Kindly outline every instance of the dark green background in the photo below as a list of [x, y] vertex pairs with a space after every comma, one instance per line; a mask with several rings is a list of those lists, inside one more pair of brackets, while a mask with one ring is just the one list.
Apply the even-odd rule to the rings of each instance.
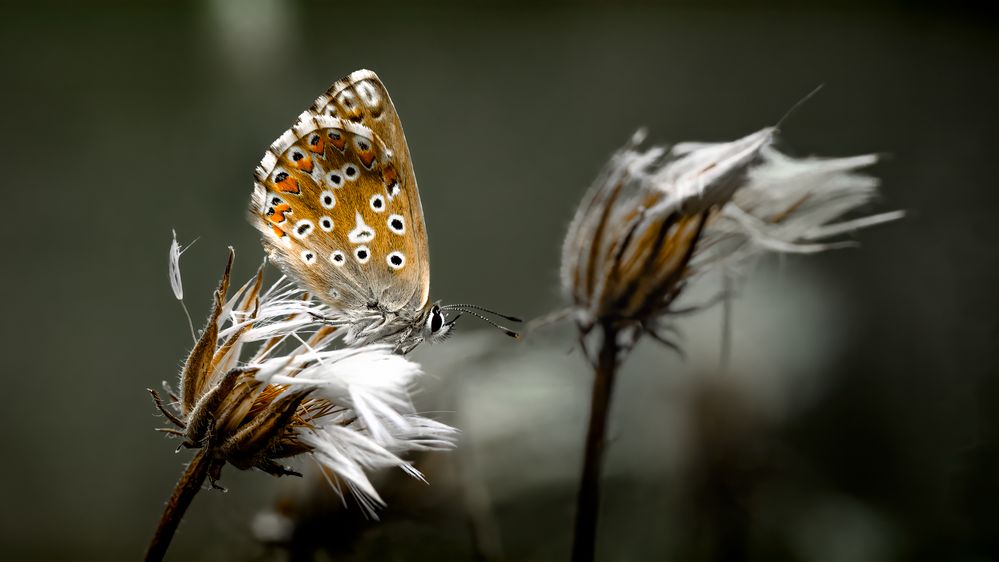
[[[175, 376], [191, 337], [168, 287], [165, 256], [172, 229], [197, 244], [183, 259], [189, 308], [201, 319], [229, 244], [237, 247], [236, 277], [249, 276], [263, 254], [244, 216], [254, 166], [266, 146], [332, 81], [357, 68], [373, 68], [385, 81], [402, 116], [418, 174], [431, 242], [434, 297], [534, 316], [559, 306], [557, 272], [561, 238], [575, 204], [608, 155], [640, 125], [658, 142], [732, 139], [773, 123], [807, 91], [826, 86], [784, 125], [782, 146], [795, 155], [882, 152], [883, 209], [906, 208], [906, 221], [859, 235], [863, 249], [785, 260], [792, 287], [815, 280], [810, 299], [832, 303], [840, 322], [836, 352], [794, 367], [824, 380], [821, 390], [759, 431], [767, 444], [743, 464], [740, 446], [760, 435], [720, 442], [714, 469], [696, 471], [704, 481], [668, 474], [612, 480], [599, 549], [604, 559], [811, 558], [781, 533], [782, 522], [805, 518], [817, 489], [874, 514], [888, 559], [999, 559], [999, 444], [996, 440], [997, 359], [996, 134], [999, 124], [999, 40], [995, 14], [975, 4], [876, 2], [833, 7], [825, 4], [631, 4], [401, 5], [221, 0], [207, 3], [5, 4], [0, 15], [0, 169], [4, 175], [3, 366], [0, 559], [136, 559], [186, 456], [150, 430], [159, 423], [143, 389]], [[229, 470], [230, 494], [203, 494], [181, 532], [174, 560], [241, 558], [260, 554], [246, 530], [251, 513], [269, 503], [278, 482]], [[568, 549], [572, 478], [544, 493], [494, 497], [509, 558], [564, 558]], [[587, 373], [579, 356], [565, 357], [572, 338], [568, 332], [551, 336], [551, 352], [579, 383], [565, 441], [581, 442]], [[405, 527], [358, 557], [422, 557], [428, 535]], [[803, 330], [792, 322], [751, 343], [756, 354], [788, 354], [786, 334]], [[705, 440], [740, 411], [722, 399], [720, 408], [704, 407]], [[647, 345], [631, 369], [678, 363], [667, 352]], [[767, 307], [750, 305], [736, 344], [759, 322], [772, 322]], [[641, 426], [642, 410], [627, 401], [643, 391], [636, 386], [613, 405]], [[514, 483], [539, 467], [526, 463], [497, 477]], [[700, 484], [711, 498], [684, 502], [673, 497]], [[815, 339], [822, 340], [824, 314], [805, 315]], [[455, 536], [446, 556], [467, 556], [467, 538]], [[496, 342], [503, 357], [540, 350]], [[835, 543], [843, 526], [817, 527]], [[505, 363], [496, 359], [490, 367], [501, 378]]]

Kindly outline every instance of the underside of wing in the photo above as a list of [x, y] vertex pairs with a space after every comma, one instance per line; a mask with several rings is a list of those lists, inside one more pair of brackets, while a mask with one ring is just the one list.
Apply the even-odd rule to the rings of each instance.
[[[421, 251], [412, 233], [414, 216], [423, 217], [419, 210], [419, 199], [412, 200], [399, 196], [405, 189], [416, 189], [405, 184], [392, 152], [375, 131], [359, 123], [306, 111], [295, 125], [274, 142], [256, 169], [254, 191], [250, 205], [250, 221], [261, 231], [268, 254], [285, 272], [300, 281], [308, 291], [334, 308], [347, 313], [358, 313], [375, 308], [394, 313], [407, 306], [421, 291]], [[416, 211], [409, 207], [415, 202]]]
[[312, 110], [316, 115], [335, 117], [347, 122], [361, 125], [369, 129], [382, 140], [390, 152], [398, 174], [401, 191], [392, 197], [405, 199], [409, 213], [406, 218], [411, 227], [411, 234], [416, 240], [418, 254], [411, 257], [412, 266], [418, 274], [420, 288], [408, 305], [414, 309], [423, 309], [429, 298], [429, 248], [424, 217], [411, 157], [399, 116], [385, 86], [375, 73], [369, 70], [358, 70], [336, 82], [314, 102]]

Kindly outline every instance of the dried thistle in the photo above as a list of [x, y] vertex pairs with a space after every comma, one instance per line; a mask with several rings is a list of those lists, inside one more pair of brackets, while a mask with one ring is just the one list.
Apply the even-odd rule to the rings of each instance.
[[829, 223], [876, 197], [877, 180], [856, 171], [877, 161], [874, 155], [834, 159], [792, 159], [772, 149], [776, 129], [768, 128], [729, 143], [682, 143], [671, 147], [638, 148], [644, 134], [640, 133], [614, 155], [578, 209], [564, 242], [561, 275], [564, 294], [572, 301], [573, 316], [582, 334], [588, 334], [595, 326], [612, 325], [616, 333], [628, 335], [621, 342], [628, 348], [643, 332], [671, 345], [662, 322], [689, 281], [720, 266], [734, 269], [765, 251], [808, 253], [843, 246], [850, 242], [819, 242], [837, 235], [902, 217], [897, 211], [834, 224]]
[[[873, 155], [836, 159], [792, 159], [772, 149], [776, 128], [767, 128], [730, 143], [683, 143], [671, 147], [638, 148], [644, 135], [640, 133], [614, 155], [578, 209], [564, 242], [561, 273], [563, 290], [572, 303], [571, 312], [580, 332], [580, 343], [595, 372], [586, 450], [578, 500], [573, 560], [593, 560], [599, 475], [607, 416], [617, 365], [643, 333], [669, 346], [679, 349], [669, 336], [668, 320], [678, 298], [691, 281], [713, 270], [734, 271], [765, 251], [810, 253], [849, 244], [822, 241], [853, 230], [901, 218], [902, 212], [886, 213], [838, 223], [831, 222], [875, 197], [877, 180], [856, 171], [877, 161]], [[599, 352], [594, 356], [587, 351], [587, 337], [599, 327]]]
[[[415, 414], [407, 394], [421, 368], [383, 344], [347, 349], [326, 349], [338, 339], [336, 329], [317, 322], [327, 311], [282, 279], [262, 294], [263, 268], [227, 300], [234, 254], [231, 250], [205, 327], [183, 366], [178, 395], [167, 389], [171, 402], [168, 406], [156, 391], [149, 390], [159, 411], [176, 427], [158, 429], [183, 440], [180, 446], [198, 450], [175, 489], [146, 554], [146, 560], [161, 560], [182, 515], [207, 478], [216, 489], [226, 463], [243, 470], [255, 468], [276, 476], [301, 475], [282, 461], [303, 455], [312, 455], [335, 490], [343, 496], [338, 483], [343, 482], [363, 507], [372, 512], [383, 503], [365, 471], [395, 466], [420, 479], [420, 473], [397, 455], [405, 451], [448, 448], [453, 444], [454, 429]], [[180, 285], [179, 266], [171, 246], [171, 281], [176, 291]], [[254, 353], [245, 361], [240, 360], [247, 345], [257, 344]]]

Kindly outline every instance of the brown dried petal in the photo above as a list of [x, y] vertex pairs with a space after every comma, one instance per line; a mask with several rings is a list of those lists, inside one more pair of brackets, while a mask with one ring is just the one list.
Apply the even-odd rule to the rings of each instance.
[[[227, 359], [240, 339], [252, 326], [252, 322], [248, 322], [230, 335], [215, 353], [211, 363], [210, 373], [214, 374], [218, 372], [219, 366], [223, 361]], [[250, 317], [254, 321], [259, 311], [259, 302]], [[214, 381], [209, 380], [208, 385]]]
[[187, 435], [189, 444], [196, 445], [201, 443], [213, 427], [213, 421], [219, 418], [221, 407], [226, 399], [232, 392], [238, 378], [246, 371], [240, 367], [231, 370], [225, 374], [217, 385], [204, 394], [192, 409], [187, 427]]
[[254, 405], [253, 395], [261, 384], [254, 380], [251, 375], [238, 382], [234, 390], [224, 402], [216, 422], [216, 431], [221, 435], [228, 435], [233, 433], [251, 411]]
[[234, 258], [234, 250], [230, 247], [226, 267], [218, 288], [215, 293], [215, 302], [206, 326], [202, 334], [185, 363], [181, 378], [181, 406], [182, 414], [186, 417], [192, 410], [195, 404], [200, 397], [211, 375], [211, 365], [218, 337], [218, 321], [222, 311], [226, 292], [228, 291], [231, 269]]
[[300, 404], [311, 393], [312, 389], [304, 389], [289, 394], [273, 402], [263, 411], [220, 446], [220, 455], [238, 468], [245, 469], [252, 467], [269, 457], [269, 452], [284, 436]]

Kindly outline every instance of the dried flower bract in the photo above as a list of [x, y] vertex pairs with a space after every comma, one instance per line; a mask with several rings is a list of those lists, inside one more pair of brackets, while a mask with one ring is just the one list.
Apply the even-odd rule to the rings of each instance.
[[[175, 426], [158, 430], [183, 440], [180, 446], [199, 450], [168, 504], [166, 520], [171, 509], [182, 512], [194, 494], [207, 477], [215, 488], [226, 463], [240, 469], [255, 468], [276, 476], [299, 475], [285, 460], [306, 454], [314, 458], [339, 494], [343, 483], [370, 514], [383, 503], [366, 473], [376, 468], [397, 467], [420, 479], [420, 473], [398, 455], [407, 451], [450, 448], [456, 432], [447, 425], [417, 415], [408, 396], [420, 371], [419, 365], [393, 352], [391, 345], [372, 345], [343, 349], [329, 349], [338, 339], [337, 330], [320, 322], [328, 311], [283, 279], [264, 292], [262, 268], [227, 300], [234, 254], [230, 248], [225, 270], [215, 294], [210, 315], [182, 369], [178, 395], [166, 387], [171, 402], [167, 404], [154, 389], [150, 391], [159, 410]], [[168, 542], [177, 522], [162, 522], [157, 536], [164, 534]], [[155, 538], [146, 559], [161, 557]], [[179, 273], [171, 251], [171, 279], [179, 281]]]
[[767, 128], [729, 143], [683, 143], [671, 147], [638, 148], [644, 135], [640, 132], [613, 156], [578, 209], [564, 242], [561, 274], [564, 291], [573, 304], [574, 318], [584, 335], [600, 324], [609, 324], [630, 343], [643, 331], [668, 344], [661, 321], [691, 279], [721, 264], [732, 269], [763, 251], [814, 252], [841, 244], [818, 242], [835, 235], [901, 217], [901, 213], [889, 213], [836, 224], [831, 221], [872, 199], [878, 181], [856, 171], [876, 161], [873, 155], [836, 159], [792, 159], [772, 149], [776, 129]]

